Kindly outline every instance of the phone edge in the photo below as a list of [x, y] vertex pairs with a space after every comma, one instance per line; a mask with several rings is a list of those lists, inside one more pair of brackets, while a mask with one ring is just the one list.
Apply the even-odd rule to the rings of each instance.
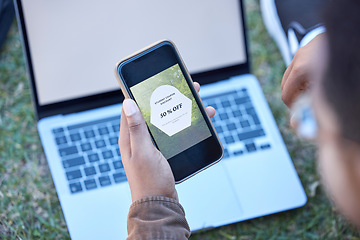
[[[221, 151], [221, 155], [219, 159], [208, 165], [202, 168], [190, 175], [178, 181], [175, 181], [175, 184], [179, 184], [183, 182], [201, 172], [221, 161], [224, 155], [224, 150], [223, 146], [210, 118], [207, 114], [206, 111], [206, 107], [205, 107], [201, 98], [198, 92], [195, 91], [197, 95], [197, 97], [201, 105], [205, 112], [205, 116], [210, 124], [211, 128], [212, 128], [216, 138], [220, 145]], [[193, 83], [194, 83], [188, 70], [187, 67], [184, 62], [181, 55], [176, 46], [172, 41], [168, 40], [167, 40], [174, 48], [185, 70], [185, 73], [192, 84], [190, 87], [194, 89]]]
[[136, 56], [137, 56], [154, 47], [164, 42], [171, 42], [171, 41], [164, 39], [163, 39], [147, 46], [123, 58], [116, 63], [115, 68], [115, 76], [119, 84], [125, 98], [130, 98], [132, 99], [120, 75], [118, 70], [121, 64]]

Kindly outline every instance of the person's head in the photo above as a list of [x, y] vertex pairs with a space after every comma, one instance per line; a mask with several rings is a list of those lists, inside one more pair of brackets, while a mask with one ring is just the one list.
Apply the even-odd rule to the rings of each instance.
[[325, 15], [325, 21], [327, 32], [319, 54], [313, 61], [319, 61], [321, 66], [313, 71], [313, 87], [311, 91], [313, 106], [318, 125], [319, 167], [321, 176], [330, 196], [342, 212], [360, 228], [360, 33], [359, 29], [360, 23], [360, 2], [353, 0], [336, 0], [330, 2]]

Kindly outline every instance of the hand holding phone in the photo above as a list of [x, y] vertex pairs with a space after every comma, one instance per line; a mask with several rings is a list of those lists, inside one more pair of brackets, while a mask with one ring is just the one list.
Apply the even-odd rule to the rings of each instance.
[[[144, 119], [134, 101], [130, 99], [126, 99], [123, 103], [121, 118], [119, 144], [120, 149], [124, 166], [131, 189], [132, 200], [135, 201], [148, 196], [163, 196], [172, 198], [178, 201], [178, 196], [175, 187], [174, 177], [167, 161], [164, 157], [153, 144]], [[206, 111], [209, 117], [213, 117], [215, 114], [215, 109], [212, 107], [207, 107]], [[200, 90], [200, 85], [194, 82], [194, 86], [197, 92]]]
[[175, 187], [175, 182], [169, 165], [164, 157], [159, 150], [157, 150], [153, 144], [144, 119], [141, 114], [135, 102], [130, 99], [124, 99], [121, 117], [119, 144], [123, 163], [130, 187], [133, 202], [148, 196], [163, 196], [172, 198], [178, 200], [177, 193]]
[[223, 154], [223, 149], [219, 139], [202, 103], [194, 87], [190, 76], [175, 46], [169, 41], [162, 41], [151, 46], [119, 62], [116, 68], [116, 74], [123, 93], [126, 98], [130, 98], [134, 100], [138, 106], [144, 118], [149, 130], [150, 135], [155, 145], [159, 150], [168, 162], [173, 173], [176, 183], [181, 182], [210, 166], [220, 161]]

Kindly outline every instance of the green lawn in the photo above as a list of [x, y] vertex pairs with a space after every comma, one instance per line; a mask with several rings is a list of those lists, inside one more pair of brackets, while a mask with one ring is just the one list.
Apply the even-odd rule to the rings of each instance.
[[[70, 239], [51, 177], [36, 129], [36, 124], [31, 101], [30, 87], [26, 75], [25, 66], [17, 27], [14, 22], [7, 40], [0, 52], [0, 239]], [[301, 141], [294, 136], [288, 124], [288, 112], [281, 100], [280, 81], [285, 68], [280, 55], [275, 45], [266, 33], [260, 14], [258, 0], [244, 0], [247, 13], [247, 23], [249, 27], [250, 51], [252, 58], [252, 70], [259, 79], [293, 160], [304, 187], [308, 196], [308, 202], [305, 207], [299, 209], [234, 224], [209, 231], [192, 235], [192, 239], [341, 239], [360, 239], [360, 233], [338, 216], [336, 210], [330, 203], [325, 194], [321, 185], [316, 188], [319, 178], [316, 171], [315, 148], [310, 144]]]

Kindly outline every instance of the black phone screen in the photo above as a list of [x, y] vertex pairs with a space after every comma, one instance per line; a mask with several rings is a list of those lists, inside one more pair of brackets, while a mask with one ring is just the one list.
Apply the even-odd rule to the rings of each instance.
[[167, 42], [163, 42], [162, 44], [140, 55], [128, 62], [120, 66], [120, 73], [142, 113], [157, 147], [169, 162], [174, 174], [176, 182], [196, 172], [210, 164], [220, 159], [222, 152], [221, 147], [206, 117], [204, 117], [205, 111], [200, 107], [198, 98], [194, 90], [183, 66], [173, 46]]

